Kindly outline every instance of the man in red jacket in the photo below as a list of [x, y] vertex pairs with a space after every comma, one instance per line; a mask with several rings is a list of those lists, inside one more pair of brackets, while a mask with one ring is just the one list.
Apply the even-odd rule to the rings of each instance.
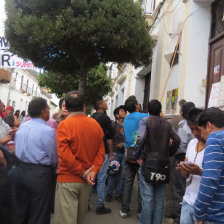
[[88, 196], [90, 188], [90, 185], [94, 185], [95, 178], [103, 163], [105, 158], [105, 152], [103, 139], [104, 135], [100, 125], [93, 119], [85, 115], [84, 110], [85, 112], [84, 95], [77, 91], [71, 91], [66, 95], [65, 100], [66, 107], [69, 113], [68, 117], [60, 123], [57, 129], [57, 139], [58, 161], [58, 173], [56, 190], [55, 209], [55, 223], [60, 224], [83, 224], [88, 207]]

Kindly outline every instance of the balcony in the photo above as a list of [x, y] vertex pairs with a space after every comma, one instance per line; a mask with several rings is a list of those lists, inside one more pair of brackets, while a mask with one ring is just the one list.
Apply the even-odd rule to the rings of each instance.
[[0, 69], [0, 83], [9, 83], [11, 79], [11, 72], [7, 70], [3, 69]]

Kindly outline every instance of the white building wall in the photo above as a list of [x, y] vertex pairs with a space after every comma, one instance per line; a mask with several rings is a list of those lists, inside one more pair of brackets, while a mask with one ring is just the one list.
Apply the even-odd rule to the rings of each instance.
[[192, 15], [190, 18], [189, 36], [188, 57], [186, 68], [186, 75], [185, 84], [184, 97], [186, 100], [190, 100], [194, 102], [199, 107], [205, 107], [205, 102], [206, 88], [202, 86], [203, 79], [205, 80], [207, 75], [209, 46], [210, 25], [211, 19], [211, 9], [208, 4], [197, 3], [193, 1], [191, 5], [191, 11]]
[[149, 98], [149, 100], [154, 99], [156, 95], [156, 93], [155, 93], [157, 89], [156, 88], [156, 84], [155, 86], [156, 80], [156, 72], [157, 60], [157, 56], [158, 52], [157, 50], [158, 46], [156, 44], [153, 49], [152, 60], [151, 78]]
[[[164, 58], [164, 56], [167, 52], [171, 52], [171, 47], [174, 51], [178, 38], [178, 34], [182, 29], [182, 38], [180, 44], [179, 52], [180, 52], [178, 64], [174, 65], [171, 71], [165, 91], [162, 103], [165, 109], [166, 97], [167, 91], [179, 88], [179, 93], [178, 95], [179, 99], [184, 98], [185, 100], [194, 102], [199, 107], [205, 107], [205, 97], [206, 87], [201, 84], [206, 79], [207, 71], [207, 66], [209, 46], [208, 45], [209, 41], [211, 14], [211, 9], [208, 3], [197, 3], [193, 1], [187, 1], [187, 3], [181, 2], [177, 0], [169, 1], [173, 4], [168, 9], [169, 13], [163, 14], [165, 15], [161, 17], [163, 11], [167, 10], [167, 6], [163, 6], [159, 15], [160, 20], [154, 24], [149, 34], [157, 39], [155, 47], [153, 49], [152, 67], [151, 74], [150, 99], [155, 98], [161, 100], [161, 96], [165, 86], [165, 82], [168, 76], [170, 67], [168, 63]], [[175, 111], [178, 113], [179, 109]]]

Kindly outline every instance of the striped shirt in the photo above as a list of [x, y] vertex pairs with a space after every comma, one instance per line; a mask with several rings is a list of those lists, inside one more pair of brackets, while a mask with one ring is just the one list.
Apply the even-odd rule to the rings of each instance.
[[196, 201], [194, 205], [194, 209], [197, 220], [204, 220], [216, 223], [224, 223], [224, 130], [215, 132], [209, 135], [206, 144], [203, 163], [203, 171], [198, 195]]

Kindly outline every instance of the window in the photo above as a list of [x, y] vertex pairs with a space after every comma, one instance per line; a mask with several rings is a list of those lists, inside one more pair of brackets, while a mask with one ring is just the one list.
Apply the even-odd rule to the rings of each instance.
[[23, 84], [23, 78], [24, 78], [22, 74], [21, 81], [20, 90], [22, 90]]
[[12, 106], [14, 109], [15, 111], [16, 103], [15, 101], [14, 101], [12, 101]]
[[27, 82], [26, 91], [27, 93], [28, 91], [29, 80], [27, 78]]
[[212, 34], [212, 38], [216, 37], [217, 35], [223, 32], [224, 32], [224, 23], [223, 19], [224, 5], [224, 1], [219, 1], [216, 0], [212, 5]]

